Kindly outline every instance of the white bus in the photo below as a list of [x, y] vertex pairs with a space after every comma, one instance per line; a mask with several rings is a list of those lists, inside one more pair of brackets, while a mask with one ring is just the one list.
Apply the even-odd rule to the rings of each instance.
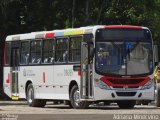
[[109, 26], [102, 25], [98, 26], [84, 27], [79, 28], [49, 31], [35, 32], [24, 34], [11, 35], [6, 38], [4, 54], [4, 92], [14, 100], [17, 100], [23, 98], [27, 99], [29, 106], [36, 107], [44, 107], [47, 100], [61, 100], [68, 101], [73, 108], [87, 108], [90, 103], [99, 101], [103, 102], [112, 101], [116, 102], [120, 108], [133, 108], [136, 100], [154, 100], [153, 64], [153, 44], [150, 30], [146, 27], [126, 25], [113, 25]]

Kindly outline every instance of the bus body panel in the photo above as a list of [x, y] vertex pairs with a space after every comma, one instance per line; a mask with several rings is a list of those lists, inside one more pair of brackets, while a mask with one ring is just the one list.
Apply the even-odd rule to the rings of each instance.
[[[26, 95], [26, 83], [29, 81], [31, 81], [33, 85], [36, 89], [35, 90], [35, 96], [37, 96], [38, 92], [38, 91], [42, 92], [42, 93], [46, 91], [46, 90], [49, 91], [48, 89], [43, 89], [45, 90], [41, 89], [45, 87], [42, 86], [49, 86], [54, 85], [53, 76], [52, 74], [49, 74], [49, 72], [53, 73], [53, 66], [42, 66], [44, 67], [40, 66], [20, 66], [19, 79], [19, 83], [20, 87], [19, 91], [23, 94], [19, 94], [21, 98], [23, 95], [24, 99], [26, 97], [25, 93]], [[38, 90], [39, 89], [41, 90]]]
[[5, 93], [10, 97], [11, 97], [11, 85], [10, 76], [11, 78], [10, 73], [10, 67], [4, 67], [3, 78], [4, 79], [3, 82], [3, 88]]
[[[26, 98], [26, 92], [25, 90], [27, 81], [31, 81], [34, 87], [35, 93], [35, 98], [40, 99], [62, 99], [69, 100], [69, 85], [72, 80], [76, 81], [79, 86], [80, 78], [80, 76], [78, 77], [77, 78], [78, 74], [77, 70], [75, 73], [73, 70], [73, 65], [55, 65], [57, 66], [50, 65], [52, 66], [47, 65], [45, 66], [22, 66], [18, 69], [20, 69], [18, 78], [19, 80], [19, 98]], [[11, 97], [10, 83], [4, 83], [4, 88], [6, 94]], [[10, 69], [9, 67], [5, 67], [4, 78], [6, 78], [6, 82], [8, 79], [8, 75], [10, 71]]]
[[72, 79], [73, 80], [78, 81], [77, 78], [78, 74], [71, 69], [73, 69], [73, 65], [54, 65], [56, 66], [50, 65], [46, 65], [42, 66], [30, 66], [20, 67], [19, 78], [20, 80], [19, 85], [20, 87], [19, 92], [22, 94], [19, 94], [20, 99], [21, 98], [25, 98], [25, 89], [27, 81], [31, 81], [34, 87], [35, 93], [35, 98], [40, 99], [62, 99], [69, 100], [69, 85]]

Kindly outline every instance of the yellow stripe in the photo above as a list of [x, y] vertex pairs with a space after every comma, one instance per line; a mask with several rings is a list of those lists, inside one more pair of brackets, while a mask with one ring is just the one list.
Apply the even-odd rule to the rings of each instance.
[[12, 98], [11, 96], [12, 100], [18, 100], [19, 98], [19, 96], [12, 96]]
[[71, 30], [68, 30], [64, 31], [64, 35], [66, 36], [69, 35], [73, 35], [84, 34], [84, 30], [82, 29], [75, 29]]

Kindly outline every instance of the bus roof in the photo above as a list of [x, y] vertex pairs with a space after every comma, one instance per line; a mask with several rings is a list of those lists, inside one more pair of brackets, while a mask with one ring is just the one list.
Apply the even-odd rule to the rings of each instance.
[[112, 29], [119, 28], [123, 28], [121, 29], [125, 28], [132, 29], [130, 28], [137, 29], [147, 29], [149, 28], [139, 26], [125, 25], [107, 25], [109, 26], [103, 25], [97, 25], [95, 26], [90, 26], [77, 28], [73, 28], [58, 30], [46, 31], [34, 32], [22, 34], [11, 35], [7, 36], [6, 41], [10, 41], [25, 40], [33, 39], [46, 38], [52, 38], [56, 37], [71, 36], [84, 34], [88, 34], [93, 33], [97, 30], [95, 29], [102, 28]]

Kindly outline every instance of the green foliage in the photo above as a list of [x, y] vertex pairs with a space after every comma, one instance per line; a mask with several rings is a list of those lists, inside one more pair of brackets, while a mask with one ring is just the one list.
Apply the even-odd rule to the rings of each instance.
[[159, 13], [160, 9], [160, 0], [84, 0], [78, 1], [80, 0], [75, 0], [75, 4], [73, 4], [73, 0], [60, 0], [62, 1], [56, 0], [0, 0], [0, 18], [1, 22], [0, 31], [5, 31], [9, 34], [17, 34], [26, 32], [37, 31], [49, 30], [58, 29], [71, 28], [73, 23], [75, 27], [86, 26], [90, 25], [103, 24], [109, 25], [116, 24], [122, 24], [139, 25], [149, 27], [153, 34], [153, 38], [157, 43], [160, 38], [160, 23], [159, 25], [160, 17]]
[[[153, 37], [155, 43], [160, 44], [160, 13], [159, 15], [160, 7], [160, 0], [0, 0], [0, 41], [1, 39], [0, 55], [3, 56], [3, 50], [4, 42], [6, 35], [11, 34], [17, 34], [30, 32], [35, 31], [51, 30], [58, 29], [71, 28], [72, 26], [77, 27], [93, 25], [102, 24], [106, 25], [121, 24], [137, 25], [149, 27], [152, 33]], [[3, 61], [3, 57], [0, 57], [0, 70], [3, 71], [2, 68]], [[0, 89], [4, 85], [2, 80], [0, 82]], [[3, 75], [2, 72], [0, 72], [1, 80]], [[0, 96], [1, 99], [1, 93]]]

